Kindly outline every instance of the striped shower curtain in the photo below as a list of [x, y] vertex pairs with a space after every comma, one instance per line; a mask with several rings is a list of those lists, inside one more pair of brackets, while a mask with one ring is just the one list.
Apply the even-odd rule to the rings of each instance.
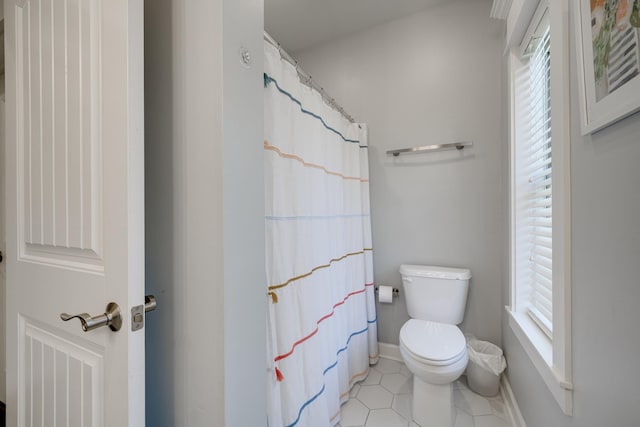
[[319, 93], [300, 83], [295, 68], [280, 58], [279, 50], [265, 41], [264, 107], [265, 121], [264, 145], [266, 205], [266, 255], [268, 310], [268, 354], [267, 385], [269, 426], [334, 426], [340, 421], [340, 404], [348, 399], [351, 386], [366, 377], [370, 364], [378, 362], [377, 327], [374, 301], [366, 126], [350, 123], [339, 113], [325, 104]]

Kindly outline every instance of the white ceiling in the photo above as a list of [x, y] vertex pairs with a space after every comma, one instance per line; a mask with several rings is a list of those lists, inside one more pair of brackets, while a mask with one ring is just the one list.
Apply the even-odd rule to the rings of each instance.
[[284, 47], [287, 51], [291, 53], [308, 48], [365, 28], [408, 15], [424, 8], [450, 0], [264, 0], [265, 10], [265, 30]]

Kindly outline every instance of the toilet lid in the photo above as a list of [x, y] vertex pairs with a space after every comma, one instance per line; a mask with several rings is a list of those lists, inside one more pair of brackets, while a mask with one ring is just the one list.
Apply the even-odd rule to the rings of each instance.
[[435, 322], [415, 319], [409, 319], [401, 329], [400, 334], [400, 340], [405, 348], [419, 358], [435, 361], [447, 361], [458, 357], [463, 353], [466, 348], [466, 341], [464, 336], [457, 326]]

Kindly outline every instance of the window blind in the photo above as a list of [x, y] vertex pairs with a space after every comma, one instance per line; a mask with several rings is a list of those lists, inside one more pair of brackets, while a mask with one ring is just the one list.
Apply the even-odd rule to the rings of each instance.
[[540, 35], [532, 39], [533, 46], [524, 50], [528, 55], [525, 66], [520, 69], [516, 78], [516, 157], [516, 173], [519, 184], [516, 191], [517, 224], [518, 236], [516, 249], [519, 258], [524, 259], [525, 272], [518, 277], [525, 282], [518, 285], [526, 289], [524, 296], [527, 300], [527, 312], [547, 335], [552, 336], [552, 183], [550, 81], [550, 41], [548, 25]]

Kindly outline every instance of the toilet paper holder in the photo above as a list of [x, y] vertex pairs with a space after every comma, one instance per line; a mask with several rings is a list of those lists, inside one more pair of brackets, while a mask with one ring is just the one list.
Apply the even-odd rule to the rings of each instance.
[[[399, 289], [394, 287], [392, 290], [393, 295], [395, 296], [399, 295]], [[378, 293], [378, 286], [375, 286], [374, 288], [374, 292], [377, 293]]]

